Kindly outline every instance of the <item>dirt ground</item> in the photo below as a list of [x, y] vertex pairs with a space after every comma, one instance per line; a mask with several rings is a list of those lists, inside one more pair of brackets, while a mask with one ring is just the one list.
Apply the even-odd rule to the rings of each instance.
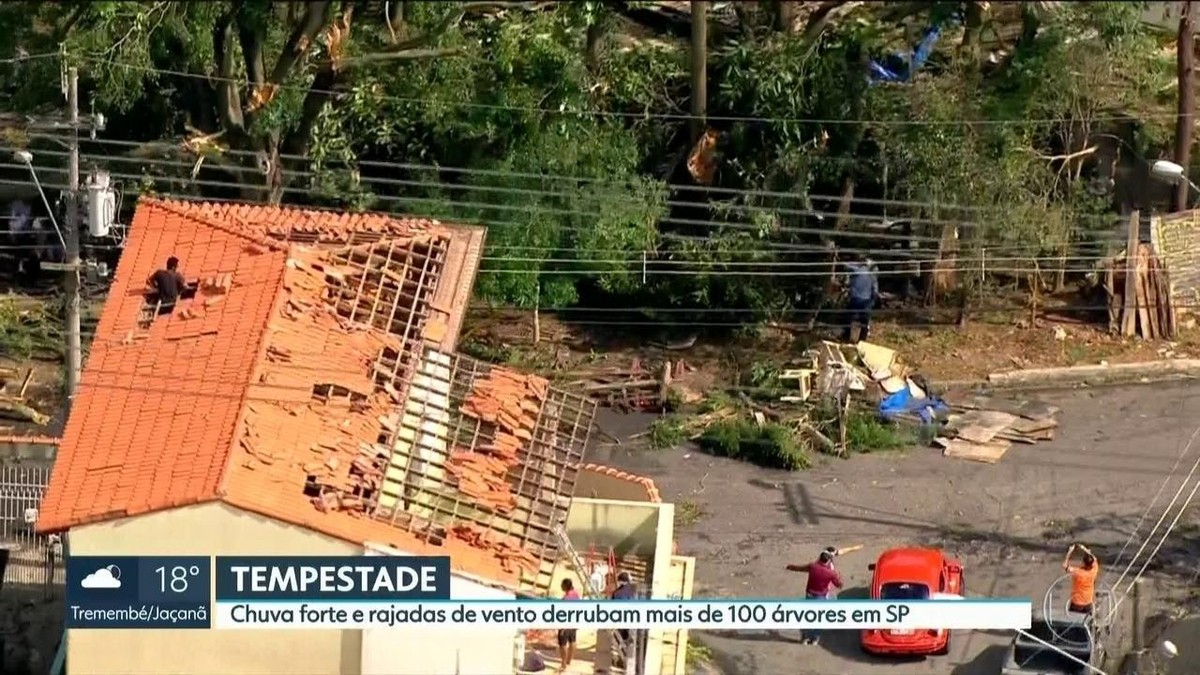
[[[1177, 488], [1192, 460], [1186, 460], [1129, 550], [1119, 555], [1149, 503], [1178, 462], [1200, 412], [1200, 390], [1186, 384], [1070, 391], [1039, 396], [1063, 408], [1060, 436], [1053, 442], [1013, 448], [996, 466], [945, 459], [933, 448], [828, 461], [809, 471], [789, 474], [707, 456], [690, 448], [662, 451], [598, 448], [590, 458], [654, 477], [665, 500], [676, 503], [680, 521], [677, 538], [680, 553], [698, 557], [695, 597], [766, 597], [801, 592], [804, 578], [783, 570], [786, 563], [810, 561], [824, 546], [866, 545], [838, 562], [847, 584], [845, 597], [863, 596], [870, 577], [866, 566], [885, 548], [913, 544], [938, 546], [963, 559], [969, 593], [1000, 597], [1030, 597], [1039, 611], [1047, 589], [1059, 577], [1061, 558], [1070, 542], [1083, 541], [1096, 550], [1107, 572], [1100, 585], [1113, 584]], [[958, 632], [947, 657], [898, 662], [866, 658], [858, 648], [857, 633], [827, 633], [819, 646], [801, 646], [796, 634], [775, 632], [696, 634], [726, 674], [782, 673], [822, 675], [918, 674], [993, 675], [1012, 634], [984, 632]], [[1197, 578], [1200, 541], [1193, 516], [1180, 523], [1146, 574], [1147, 615], [1174, 607]], [[624, 439], [648, 422], [649, 416], [622, 416], [605, 411], [597, 422], [608, 433]], [[1117, 630], [1129, 625], [1127, 603], [1115, 618]]]
[[[694, 369], [685, 385], [703, 390], [713, 383], [728, 387], [746, 385], [743, 376], [762, 364], [778, 368], [798, 358], [806, 346], [823, 339], [837, 339], [837, 331], [822, 327], [809, 332], [794, 326], [761, 327], [751, 335], [705, 333], [685, 324], [646, 332], [642, 328], [624, 327], [618, 322], [605, 326], [560, 321], [549, 315], [540, 318], [542, 341], [533, 345], [530, 313], [481, 310], [470, 315], [460, 341], [465, 350], [483, 359], [531, 369], [567, 379], [593, 368], [630, 364], [636, 357], [644, 362], [665, 358], [684, 361]], [[875, 321], [869, 340], [896, 349], [904, 360], [936, 383], [981, 381], [991, 372], [1030, 368], [1095, 364], [1105, 361], [1113, 364], [1200, 356], [1200, 327], [1182, 328], [1175, 342], [1141, 340], [1109, 335], [1105, 328], [1051, 312], [1041, 314], [1033, 327], [1026, 317], [982, 315], [962, 329], [942, 323]], [[696, 336], [694, 345], [686, 349], [663, 350], [662, 345]]]

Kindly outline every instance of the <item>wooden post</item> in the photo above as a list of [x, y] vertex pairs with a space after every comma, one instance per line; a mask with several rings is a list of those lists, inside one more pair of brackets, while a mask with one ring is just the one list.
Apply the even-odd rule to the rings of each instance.
[[1030, 278], [1031, 292], [1030, 317], [1030, 328], [1035, 328], [1037, 325], [1037, 320], [1041, 286], [1040, 267], [1036, 259], [1032, 260], [1033, 268]]
[[1142, 616], [1141, 578], [1139, 577], [1134, 579], [1131, 592], [1132, 604], [1132, 644], [1134, 673], [1143, 673], [1142, 666], [1144, 662], [1143, 653], [1145, 649], [1144, 634], [1144, 623]]
[[662, 410], [666, 410], [669, 404], [672, 378], [672, 362], [666, 359], [663, 364], [659, 385], [659, 405]]
[[691, 101], [690, 130], [692, 143], [698, 142], [706, 127], [707, 91], [707, 65], [708, 43], [707, 19], [708, 3], [704, 0], [691, 0], [691, 52], [690, 56], [691, 78]]
[[1130, 214], [1125, 255], [1125, 268], [1121, 322], [1121, 334], [1125, 336], [1133, 336], [1136, 329], [1137, 268], [1136, 263], [1139, 238], [1140, 213], [1137, 209]]
[[[1193, 2], [1182, 2], [1177, 39], [1177, 107], [1178, 113], [1175, 133], [1174, 162], [1183, 167], [1185, 173], [1189, 170], [1195, 111], [1194, 70], [1194, 45], [1195, 33], [1193, 19]], [[1176, 188], [1173, 207], [1176, 212], [1186, 211], [1188, 205], [1191, 182], [1185, 179], [1180, 181]]]
[[533, 344], [536, 345], [540, 343], [541, 337], [540, 314], [540, 283], [537, 290], [537, 296], [535, 300], [532, 317], [533, 321]]
[[839, 437], [838, 454], [844, 457], [848, 455], [848, 419], [850, 400], [850, 395], [848, 390], [839, 393], [838, 416], [838, 423]]

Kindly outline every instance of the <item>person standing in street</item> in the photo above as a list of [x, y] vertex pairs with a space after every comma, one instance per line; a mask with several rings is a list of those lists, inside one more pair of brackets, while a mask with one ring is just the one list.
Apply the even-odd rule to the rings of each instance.
[[[618, 639], [622, 656], [622, 665], [628, 670], [629, 664], [633, 663], [636, 653], [635, 635], [631, 629], [619, 629], [614, 631]], [[637, 600], [637, 589], [628, 572], [620, 572], [616, 578], [616, 586], [610, 595], [610, 600]]]
[[[1084, 544], [1072, 544], [1068, 550], [1063, 562], [1063, 568], [1071, 577], [1071, 593], [1068, 610], [1073, 613], [1091, 616], [1094, 610], [1095, 582], [1099, 574], [1100, 566], [1094, 554]], [[1077, 551], [1083, 552], [1079, 566], [1072, 563], [1072, 556]]]
[[[845, 263], [849, 271], [848, 295], [849, 295], [842, 341], [847, 343], [867, 340], [869, 336], [871, 317], [876, 301], [879, 296], [878, 271], [873, 261], [869, 258], [849, 260]], [[860, 328], [857, 340], [854, 340], [853, 329], [856, 322]]]
[[[806, 599], [815, 600], [831, 600], [835, 588], [839, 589], [843, 588], [843, 583], [839, 573], [835, 569], [833, 563], [835, 553], [828, 548], [821, 552], [816, 561], [804, 564], [790, 564], [785, 567], [788, 571], [808, 573], [805, 594]], [[817, 629], [806, 629], [801, 632], [802, 641], [806, 644], [817, 644], [821, 631]]]
[[[574, 657], [577, 639], [577, 629], [559, 629], [557, 636], [557, 642], [560, 660], [561, 670], [565, 672], [570, 666]], [[580, 594], [574, 589], [573, 581], [568, 578], [564, 578], [561, 583], [561, 589], [563, 593], [563, 601], [580, 600]]]

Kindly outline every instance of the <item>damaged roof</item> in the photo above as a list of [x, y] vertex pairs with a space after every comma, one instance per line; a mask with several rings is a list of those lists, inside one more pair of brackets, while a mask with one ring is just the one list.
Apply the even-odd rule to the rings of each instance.
[[[451, 355], [482, 248], [483, 230], [378, 214], [347, 214], [291, 208], [142, 199], [99, 322], [38, 520], [38, 531], [59, 531], [84, 524], [216, 500], [360, 544], [372, 540], [409, 552], [449, 554], [455, 567], [488, 578], [505, 580], [553, 554], [544, 532], [535, 536], [511, 524], [497, 537], [496, 512], [533, 523], [532, 511], [564, 517], [595, 405], [549, 387], [547, 380]], [[178, 257], [184, 278], [197, 280], [195, 296], [181, 299], [171, 314], [155, 315], [146, 298], [145, 280], [171, 256]], [[401, 508], [421, 499], [427, 523], [418, 528]], [[439, 436], [445, 457], [428, 454], [429, 436]], [[488, 513], [459, 518], [468, 507]], [[434, 516], [448, 507], [454, 520]]]

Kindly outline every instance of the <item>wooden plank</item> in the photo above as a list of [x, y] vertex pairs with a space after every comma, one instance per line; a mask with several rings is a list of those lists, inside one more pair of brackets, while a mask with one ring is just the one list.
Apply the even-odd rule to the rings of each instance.
[[1007, 431], [1003, 431], [994, 435], [994, 439], [1009, 441], [1016, 443], [1027, 444], [1032, 445], [1037, 444], [1038, 439], [1028, 436]]
[[1153, 329], [1149, 319], [1149, 305], [1146, 290], [1145, 259], [1139, 246], [1135, 257], [1134, 280], [1136, 313], [1138, 330], [1144, 339], [1154, 339]]
[[973, 443], [959, 439], [955, 439], [948, 442], [943, 452], [943, 456], [991, 464], [997, 463], [1012, 445], [1009, 441], [995, 441], [987, 443]]
[[1052, 418], [1032, 419], [1021, 418], [1016, 420], [1008, 428], [1017, 433], [1026, 435], [1056, 428], [1058, 424], [1057, 420]]
[[1151, 266], [1152, 256], [1148, 245], [1142, 244], [1139, 248], [1139, 259], [1138, 263], [1146, 301], [1146, 309], [1149, 316], [1149, 326], [1152, 336], [1156, 339], [1162, 335], [1159, 318], [1160, 304], [1158, 300], [1156, 277]]
[[1140, 213], [1137, 209], [1130, 213], [1125, 252], [1125, 276], [1123, 294], [1121, 334], [1127, 336], [1134, 336], [1136, 328], [1136, 305], [1135, 301], [1136, 275], [1136, 254], [1138, 243], [1138, 236]]
[[970, 420], [966, 426], [958, 429], [957, 438], [976, 443], [987, 443], [999, 433], [1008, 427], [1017, 419], [1015, 415], [998, 411], [981, 411], [974, 414], [974, 419]]

